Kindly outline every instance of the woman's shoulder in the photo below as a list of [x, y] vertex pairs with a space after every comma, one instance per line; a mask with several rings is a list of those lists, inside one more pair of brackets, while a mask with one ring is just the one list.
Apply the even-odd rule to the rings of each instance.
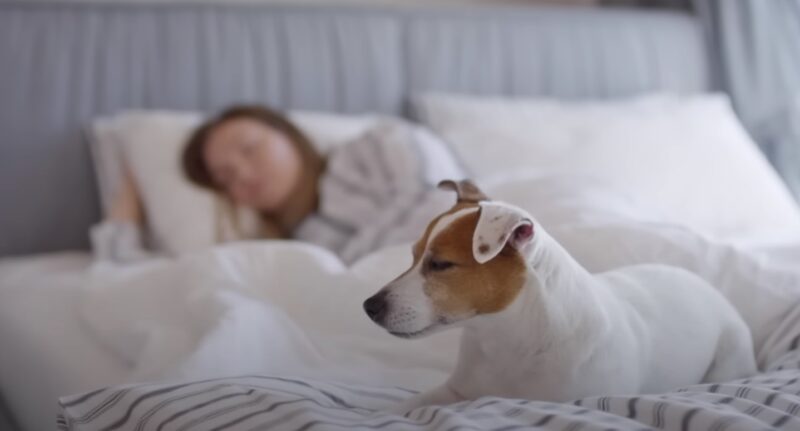
[[461, 177], [464, 171], [460, 163], [448, 145], [431, 131], [422, 126], [403, 119], [388, 116], [377, 119], [374, 124], [361, 134], [332, 152], [328, 158], [328, 168], [334, 171], [348, 171], [347, 176], [356, 175], [353, 171], [367, 173], [374, 170], [393, 172], [400, 174], [421, 171], [426, 171], [424, 177], [435, 184], [440, 178]]
[[401, 118], [389, 116], [377, 116], [374, 120], [368, 127], [364, 129], [362, 133], [352, 138], [347, 144], [354, 145], [358, 143], [379, 138], [395, 137], [401, 133], [409, 133], [414, 131], [417, 126], [410, 122]]
[[414, 123], [401, 118], [388, 116], [376, 117], [374, 122], [360, 134], [354, 137], [337, 148], [329, 154], [329, 160], [335, 157], [364, 156], [370, 154], [370, 150], [381, 149], [389, 149], [393, 151], [403, 151], [418, 152], [421, 145], [440, 145], [440, 140], [423, 126]]

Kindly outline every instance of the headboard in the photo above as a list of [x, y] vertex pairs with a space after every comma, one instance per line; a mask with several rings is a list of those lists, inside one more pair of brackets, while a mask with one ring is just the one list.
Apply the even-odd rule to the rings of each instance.
[[277, 107], [349, 112], [375, 111], [405, 115], [408, 95], [427, 90], [512, 96], [545, 95], [569, 98], [604, 98], [658, 90], [692, 93], [713, 88], [702, 33], [694, 18], [680, 13], [608, 9], [507, 6], [445, 7], [186, 4], [25, 3], [0, 1], [0, 256], [87, 247], [87, 230], [100, 217], [95, 178], [83, 129], [93, 117], [129, 108], [160, 108], [211, 111], [237, 101], [263, 102]]

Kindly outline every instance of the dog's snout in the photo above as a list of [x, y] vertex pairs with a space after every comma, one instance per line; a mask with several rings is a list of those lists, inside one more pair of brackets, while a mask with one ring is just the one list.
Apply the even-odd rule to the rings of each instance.
[[388, 308], [386, 298], [387, 295], [385, 291], [381, 291], [366, 300], [363, 305], [365, 311], [370, 318], [375, 322], [380, 324], [386, 314]]

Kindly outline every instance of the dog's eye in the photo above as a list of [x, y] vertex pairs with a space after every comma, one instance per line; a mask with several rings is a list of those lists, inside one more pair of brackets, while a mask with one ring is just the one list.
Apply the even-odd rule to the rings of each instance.
[[442, 271], [450, 268], [454, 266], [454, 263], [442, 260], [430, 259], [428, 262], [428, 269], [432, 271]]

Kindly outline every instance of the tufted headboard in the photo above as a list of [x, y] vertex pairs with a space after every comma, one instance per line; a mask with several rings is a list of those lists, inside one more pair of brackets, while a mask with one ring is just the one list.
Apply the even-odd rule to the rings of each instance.
[[505, 6], [447, 7], [175, 4], [29, 3], [0, 1], [0, 256], [87, 247], [87, 229], [100, 218], [96, 183], [83, 128], [93, 117], [129, 108], [188, 109], [210, 111], [238, 101], [263, 102], [277, 107], [349, 112], [377, 111], [405, 115], [408, 95], [427, 90], [512, 96], [547, 95], [568, 98], [605, 98], [658, 90], [692, 93], [711, 90], [712, 84], [702, 33], [694, 18], [680, 13], [605, 9]]

